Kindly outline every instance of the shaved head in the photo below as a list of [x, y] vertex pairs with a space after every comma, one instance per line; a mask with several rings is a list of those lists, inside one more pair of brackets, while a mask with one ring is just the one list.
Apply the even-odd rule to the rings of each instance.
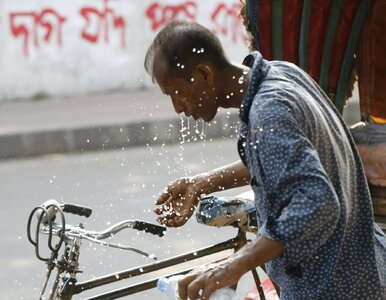
[[151, 75], [154, 81], [154, 64], [162, 61], [163, 65], [166, 69], [165, 72], [173, 76], [183, 77], [187, 79], [191, 76], [192, 71], [194, 67], [201, 63], [206, 63], [210, 62], [220, 69], [227, 65], [229, 61], [225, 54], [220, 41], [211, 31], [195, 22], [177, 20], [169, 23], [158, 33], [148, 50], [145, 57], [145, 69]]

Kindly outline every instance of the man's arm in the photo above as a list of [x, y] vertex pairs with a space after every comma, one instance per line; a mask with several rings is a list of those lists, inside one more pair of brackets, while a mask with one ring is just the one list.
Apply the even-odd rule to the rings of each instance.
[[195, 176], [181, 178], [170, 183], [156, 201], [157, 207], [153, 210], [158, 216], [158, 222], [167, 226], [174, 227], [180, 226], [186, 223], [188, 219], [192, 216], [199, 199], [202, 195], [247, 185], [250, 180], [250, 173], [240, 160], [225, 166], [221, 167], [209, 172], [199, 174]]
[[216, 290], [237, 283], [243, 274], [281, 255], [284, 249], [284, 244], [278, 241], [271, 240], [260, 235], [254, 242], [248, 244], [243, 247], [224, 262], [216, 265], [208, 266], [208, 268], [199, 270], [186, 275], [181, 281], [180, 279], [178, 288], [181, 299], [209, 299], [210, 295]]
[[192, 179], [197, 182], [200, 187], [203, 194], [207, 194], [223, 190], [244, 186], [249, 184], [250, 180], [250, 174], [248, 170], [240, 160], [230, 164], [213, 170], [209, 172], [204, 173], [194, 176]]

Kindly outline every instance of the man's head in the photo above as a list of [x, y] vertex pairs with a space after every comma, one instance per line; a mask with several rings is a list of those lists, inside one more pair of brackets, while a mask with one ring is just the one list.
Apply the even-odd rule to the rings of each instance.
[[145, 59], [145, 67], [147, 71], [158, 84], [163, 92], [171, 97], [175, 109], [178, 114], [183, 112], [188, 116], [193, 116], [195, 119], [200, 118], [208, 122], [212, 120], [221, 104], [222, 91], [218, 87], [218, 78], [222, 71], [230, 65], [219, 40], [210, 30], [194, 22], [180, 21], [173, 21], [165, 26], [157, 35], [148, 50]]

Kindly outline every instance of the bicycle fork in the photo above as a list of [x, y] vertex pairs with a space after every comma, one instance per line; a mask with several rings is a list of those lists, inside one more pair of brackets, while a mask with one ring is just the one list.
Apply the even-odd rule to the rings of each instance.
[[[49, 300], [61, 299], [62, 300], [70, 300], [73, 295], [73, 288], [76, 282], [76, 274], [80, 272], [78, 267], [79, 267], [78, 261], [79, 257], [81, 241], [81, 237], [77, 237], [70, 243], [66, 243], [64, 252], [61, 259], [57, 261], [57, 252], [52, 252], [51, 257], [47, 262], [48, 268], [46, 276], [39, 299], [41, 300], [45, 299], [43, 297], [53, 269], [56, 267], [57, 271], [52, 287], [49, 294]], [[69, 275], [68, 277], [62, 276], [63, 273], [67, 273]]]
[[45, 299], [43, 297], [52, 272], [55, 266], [55, 261], [57, 257], [57, 253], [56, 251], [52, 251], [50, 259], [47, 262], [47, 271], [45, 279], [43, 283], [43, 284], [40, 295], [39, 296], [39, 300]]
[[61, 300], [71, 300], [74, 293], [74, 288], [77, 281], [76, 274], [81, 272], [79, 269], [79, 263], [78, 263], [80, 251], [81, 241], [81, 235], [74, 238], [73, 243], [70, 247], [66, 247], [65, 250], [62, 261], [60, 262], [62, 270], [58, 272], [57, 280], [56, 285], [60, 281], [59, 275], [65, 271], [69, 276], [64, 276], [60, 279], [62, 279], [62, 284], [59, 291], [57, 290]]

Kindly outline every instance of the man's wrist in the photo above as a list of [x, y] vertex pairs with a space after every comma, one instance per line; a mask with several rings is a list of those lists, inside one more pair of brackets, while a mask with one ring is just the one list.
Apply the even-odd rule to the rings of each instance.
[[198, 196], [205, 195], [221, 190], [218, 188], [216, 188], [215, 184], [212, 180], [212, 176], [208, 173], [202, 173], [191, 177], [192, 182], [194, 182], [195, 188], [198, 193]]

